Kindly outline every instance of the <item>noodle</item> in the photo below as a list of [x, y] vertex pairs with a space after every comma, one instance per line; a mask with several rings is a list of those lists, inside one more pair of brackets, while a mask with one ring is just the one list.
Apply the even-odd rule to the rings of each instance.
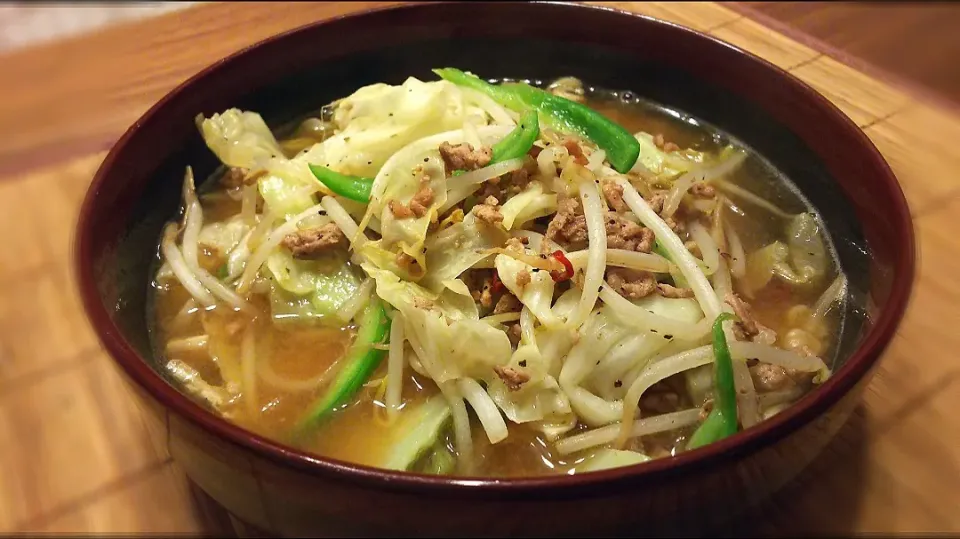
[[479, 384], [471, 378], [462, 378], [457, 381], [457, 386], [467, 402], [469, 402], [481, 423], [491, 443], [495, 444], [505, 439], [508, 434], [506, 425], [499, 410], [490, 397]]
[[[671, 266], [670, 262], [661, 256], [653, 253], [646, 253], [635, 251], [629, 251], [621, 249], [606, 249], [606, 265], [659, 273], [668, 273]], [[568, 259], [577, 270], [584, 267], [588, 259], [589, 250], [583, 250], [566, 253]]]
[[169, 223], [165, 228], [161, 248], [162, 254], [170, 266], [173, 273], [184, 288], [198, 302], [205, 307], [212, 307], [216, 302], [215, 298], [207, 291], [187, 266], [181, 253], [174, 243], [173, 239], [177, 233], [175, 224]]
[[720, 304], [712, 288], [690, 252], [684, 247], [683, 243], [677, 236], [651, 208], [630, 183], [621, 177], [617, 181], [623, 188], [623, 200], [638, 217], [644, 225], [654, 231], [655, 235], [675, 262], [683, 275], [689, 283], [707, 319], [713, 321], [721, 312]]
[[403, 380], [404, 344], [405, 340], [404, 331], [404, 322], [402, 313], [395, 311], [393, 318], [390, 333], [390, 348], [388, 354], [388, 361], [386, 383], [385, 402], [388, 416], [392, 422], [400, 410]]
[[567, 320], [567, 324], [574, 329], [579, 328], [591, 311], [596, 303], [606, 267], [606, 259], [607, 241], [604, 221], [603, 204], [597, 191], [597, 184], [590, 178], [582, 176], [579, 180], [578, 187], [582, 204], [587, 227], [589, 248], [582, 290], [582, 295], [575, 311]]
[[[627, 438], [635, 438], [678, 429], [696, 423], [699, 419], [700, 409], [690, 409], [651, 417], [635, 421], [628, 431]], [[555, 448], [561, 455], [567, 455], [614, 442], [622, 430], [620, 425], [612, 425], [595, 429], [573, 436], [562, 439], [556, 443]]]
[[650, 364], [631, 385], [624, 399], [623, 414], [621, 421], [620, 432], [616, 443], [616, 447], [623, 447], [630, 434], [629, 425], [632, 424], [635, 411], [644, 392], [656, 383], [678, 373], [711, 363], [713, 359], [712, 346], [702, 346]]

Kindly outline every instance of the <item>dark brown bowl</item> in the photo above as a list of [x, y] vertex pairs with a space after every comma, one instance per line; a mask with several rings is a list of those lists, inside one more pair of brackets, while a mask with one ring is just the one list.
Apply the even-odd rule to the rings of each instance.
[[[102, 164], [84, 201], [77, 234], [76, 268], [88, 317], [159, 429], [159, 439], [195, 483], [244, 522], [279, 534], [557, 535], [623, 532], [635, 534], [709, 523], [719, 514], [732, 515], [769, 495], [804, 468], [847, 419], [904, 313], [915, 271], [915, 240], [905, 199], [889, 167], [857, 126], [815, 91], [773, 65], [726, 44], [675, 25], [614, 10], [555, 3], [470, 3], [417, 4], [318, 22], [259, 43], [210, 66], [166, 96], [125, 133]], [[625, 89], [699, 117], [737, 136], [789, 176], [821, 212], [852, 285], [836, 376], [788, 410], [736, 436], [698, 450], [637, 466], [584, 475], [506, 480], [447, 478], [391, 472], [313, 456], [254, 435], [208, 412], [180, 393], [160, 372], [149, 345], [147, 302], [148, 272], [162, 223], [177, 212], [183, 167], [189, 164], [203, 178], [218, 164], [196, 131], [193, 117], [235, 107], [258, 111], [274, 127], [366, 84], [381, 81], [397, 84], [410, 74], [431, 81], [430, 68], [451, 65], [489, 76], [544, 79], [572, 74], [599, 86]]]

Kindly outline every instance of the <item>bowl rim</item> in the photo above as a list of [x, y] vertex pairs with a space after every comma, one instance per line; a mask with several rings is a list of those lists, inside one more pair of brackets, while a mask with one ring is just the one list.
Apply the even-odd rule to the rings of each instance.
[[[767, 446], [802, 428], [835, 405], [869, 373], [893, 338], [909, 303], [916, 273], [916, 248], [914, 226], [900, 184], [878, 150], [860, 128], [830, 101], [790, 73], [753, 54], [704, 33], [660, 19], [607, 6], [542, 0], [529, 3], [556, 10], [603, 11], [636, 19], [638, 24], [663, 25], [701, 40], [704, 48], [726, 47], [768, 71], [770, 79], [799, 91], [810, 104], [830, 116], [834, 124], [831, 129], [853, 137], [862, 149], [861, 157], [882, 173], [872, 181], [885, 185], [896, 213], [886, 216], [906, 242], [903, 255], [891, 267], [902, 278], [892, 284], [885, 308], [842, 367], [831, 378], [779, 414], [727, 439], [668, 458], [586, 474], [508, 478], [435, 476], [375, 468], [307, 453], [255, 434], [207, 410], [165, 381], [128, 343], [110, 317], [98, 291], [93, 260], [97, 243], [92, 232], [93, 213], [97, 195], [129, 142], [148, 119], [163, 113], [168, 102], [191, 89], [198, 80], [213, 76], [225, 66], [238, 61], [253, 50], [301, 32], [331, 25], [346, 19], [360, 19], [388, 12], [427, 10], [462, 2], [419, 2], [370, 8], [321, 20], [317, 20], [258, 41], [208, 65], [166, 94], [124, 132], [101, 163], [84, 197], [76, 229], [73, 262], [84, 310], [104, 349], [132, 381], [163, 406], [167, 414], [175, 413], [214, 437], [284, 467], [309, 474], [387, 490], [456, 496], [519, 497], [548, 490], [551, 496], [570, 496], [592, 491], [600, 484], [609, 489], [716, 466]], [[482, 2], [491, 6], [501, 2]]]

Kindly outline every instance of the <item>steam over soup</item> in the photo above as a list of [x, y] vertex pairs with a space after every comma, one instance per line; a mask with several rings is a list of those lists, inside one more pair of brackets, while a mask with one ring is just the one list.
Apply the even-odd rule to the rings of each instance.
[[625, 93], [588, 88], [569, 76], [539, 88], [521, 82], [494, 84], [451, 68], [435, 70], [441, 80], [369, 85], [329, 105], [278, 140], [257, 113], [232, 109], [197, 121], [205, 141], [226, 167], [198, 192], [189, 167], [183, 183], [183, 219], [165, 225], [151, 306], [157, 352], [184, 389], [220, 415], [256, 433], [319, 455], [382, 468], [437, 474], [520, 476], [584, 472], [644, 462], [714, 442], [770, 418], [831, 375], [823, 359], [834, 356], [846, 283], [820, 219], [793, 186], [762, 158], [711, 126]]

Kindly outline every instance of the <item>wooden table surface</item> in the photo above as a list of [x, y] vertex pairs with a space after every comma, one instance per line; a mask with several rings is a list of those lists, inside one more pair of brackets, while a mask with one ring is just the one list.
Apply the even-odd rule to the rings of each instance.
[[[169, 456], [149, 443], [141, 417], [85, 321], [67, 263], [79, 202], [105, 152], [128, 125], [171, 88], [209, 63], [248, 44], [303, 23], [361, 9], [362, 3], [278, 4], [241, 3], [204, 5], [89, 35], [0, 56], [0, 73], [4, 73], [0, 106], [0, 229], [6, 231], [0, 264], [0, 532], [112, 532], [220, 534], [232, 531], [224, 515], [191, 488]], [[960, 262], [957, 226], [960, 222], [960, 117], [891, 87], [719, 5], [710, 3], [611, 3], [701, 30], [768, 59], [821, 91], [865, 130], [897, 173], [912, 208], [920, 245], [919, 277], [907, 317], [851, 422], [805, 474], [752, 517], [744, 530], [749, 533], [836, 534], [875, 532], [960, 532], [960, 415], [960, 362], [956, 361], [960, 340], [950, 334], [960, 323]]]

